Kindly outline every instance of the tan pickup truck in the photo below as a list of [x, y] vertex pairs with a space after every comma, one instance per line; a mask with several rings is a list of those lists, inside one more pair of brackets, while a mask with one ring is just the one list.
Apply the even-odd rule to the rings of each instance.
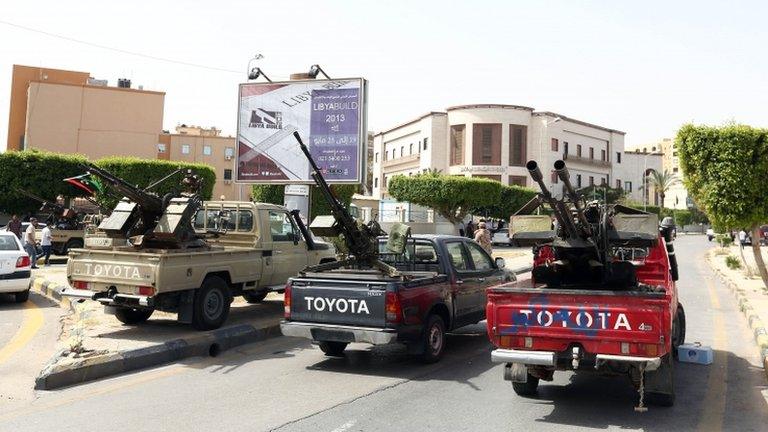
[[96, 300], [105, 305], [105, 312], [114, 314], [123, 323], [134, 324], [146, 321], [155, 310], [178, 313], [178, 320], [202, 331], [221, 327], [227, 318], [233, 296], [242, 295], [248, 302], [261, 302], [270, 290], [282, 290], [287, 280], [306, 266], [335, 260], [335, 251], [332, 245], [313, 238], [297, 214], [277, 205], [261, 203], [226, 201], [206, 202], [197, 214], [193, 225], [199, 234], [214, 231], [222, 234], [206, 239], [207, 247], [192, 249], [149, 249], [98, 241], [98, 237], [86, 240], [87, 248], [71, 250], [66, 273], [71, 287], [62, 294], [71, 298]]

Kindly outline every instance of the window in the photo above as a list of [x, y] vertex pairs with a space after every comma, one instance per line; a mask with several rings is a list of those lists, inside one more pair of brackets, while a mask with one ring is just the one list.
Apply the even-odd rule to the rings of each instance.
[[679, 169], [678, 167], [674, 167], [673, 169], [673, 173], [678, 173]]
[[446, 242], [446, 248], [449, 256], [451, 260], [452, 266], [457, 270], [467, 270], [468, 268], [466, 256], [464, 249], [461, 242]]
[[225, 180], [232, 180], [232, 169], [224, 169], [223, 178]]
[[232, 147], [226, 147], [225, 150], [225, 158], [230, 159], [232, 159], [234, 156], [234, 148]]
[[594, 178], [593, 176], [589, 176], [589, 186], [594, 186]]
[[601, 177], [601, 186], [606, 186], [607, 182], [607, 179]]
[[474, 269], [480, 271], [485, 271], [493, 269], [494, 265], [487, 253], [476, 243], [467, 242], [467, 248], [468, 248], [474, 264]]
[[387, 184], [387, 178], [388, 177], [384, 176], [382, 178], [382, 187], [386, 188]]
[[203, 148], [203, 154], [207, 156], [209, 156], [213, 153], [212, 152], [211, 146], [207, 145], [204, 145]]
[[160, 154], [166, 153], [166, 144], [160, 143], [157, 144], [157, 149], [158, 153], [162, 153]]
[[678, 156], [678, 152], [677, 151], [673, 151], [673, 157], [677, 157]]
[[428, 137], [425, 137], [423, 140], [423, 150], [427, 150], [428, 142]]
[[251, 211], [241, 210], [237, 212], [237, 218], [238, 222], [237, 231], [248, 232], [252, 231], [253, 227], [253, 214]]
[[450, 135], [450, 157], [451, 165], [462, 165], [464, 162], [464, 154], [465, 132], [465, 125], [455, 125], [451, 126]]
[[412, 142], [409, 146], [409, 155], [412, 155], [413, 153], [413, 144]]
[[632, 182], [630, 181], [625, 181], [624, 186], [625, 184], [624, 190], [627, 192], [632, 192]]
[[568, 155], [569, 153], [569, 144], [568, 142], [564, 142], [564, 149], [563, 151], [564, 155]]
[[554, 138], [552, 138], [551, 141], [551, 150], [556, 152], [559, 151], [559, 144], [558, 139]]
[[182, 154], [189, 154], [190, 152], [190, 146], [187, 144], [183, 144], [182, 147]]
[[577, 157], [581, 157], [582, 155], [582, 146], [581, 144], [577, 144], [576, 155]]
[[618, 179], [616, 179], [616, 184], [615, 188], [618, 189], [620, 189], [622, 185], [620, 180]]
[[403, 157], [404, 155], [404, 146], [401, 146], [400, 151], [400, 157]]
[[510, 185], [514, 185], [524, 187], [526, 186], [527, 177], [525, 176], [519, 176], [511, 175], [513, 176], [509, 176], [509, 183]]
[[617, 152], [616, 155], [616, 159], [617, 163], [621, 164], [621, 152]]
[[[527, 131], [527, 127], [518, 125], [510, 125], [510, 157], [509, 164], [512, 166], [524, 166], [526, 163]], [[553, 139], [556, 145], [556, 139]]]
[[602, 161], [606, 161], [606, 150], [601, 150], [601, 159]]
[[577, 188], [581, 188], [582, 186], [582, 178], [581, 174], [577, 174]]
[[195, 217], [194, 226], [196, 230], [210, 229], [214, 230], [225, 229], [229, 231], [249, 232], [253, 230], [253, 213], [249, 210], [226, 209], [228, 208], [218, 209], [208, 208], [207, 210], [199, 209]]
[[379, 157], [379, 153], [377, 151], [374, 156], [374, 162], [378, 162]]
[[595, 148], [591, 147], [589, 149], [589, 157], [590, 159], [594, 159], [594, 149]]
[[16, 251], [21, 250], [18, 244], [14, 235], [0, 235], [0, 251]]
[[378, 178], [374, 178], [374, 187], [378, 187]]
[[472, 164], [477, 165], [501, 165], [501, 124], [473, 124]]
[[287, 213], [276, 211], [269, 211], [269, 219], [270, 231], [273, 241], [297, 241], [300, 237], [297, 229], [294, 225], [292, 220], [289, 218]]

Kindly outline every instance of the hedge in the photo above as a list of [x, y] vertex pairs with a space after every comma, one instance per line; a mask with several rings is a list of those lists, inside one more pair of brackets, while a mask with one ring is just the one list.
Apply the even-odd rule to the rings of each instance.
[[[284, 205], [284, 185], [254, 185], [252, 188], [252, 197], [253, 201], [271, 203], [280, 205]], [[310, 217], [313, 218], [319, 215], [326, 215], [331, 214], [330, 207], [317, 186], [312, 186], [310, 194]], [[353, 195], [359, 191], [360, 186], [356, 184], [348, 185], [335, 184], [330, 186], [332, 191], [342, 204], [348, 207], [351, 201]]]
[[[83, 191], [64, 182], [63, 179], [83, 174], [85, 170], [81, 164], [88, 163], [88, 159], [80, 155], [70, 155], [33, 151], [12, 151], [0, 154], [0, 184], [4, 185], [0, 193], [0, 212], [11, 213], [34, 214], [40, 206], [39, 202], [26, 198], [15, 190], [19, 188], [25, 189], [43, 198], [52, 200], [61, 195], [67, 198], [80, 197], [86, 194]], [[176, 161], [153, 160], [119, 157], [97, 160], [95, 164], [134, 185], [145, 187], [152, 182], [161, 178], [180, 167], [195, 169], [204, 179], [203, 198], [210, 199], [216, 178], [213, 168], [208, 165], [184, 163]], [[177, 181], [170, 180], [158, 186], [154, 191], [161, 195], [168, 192], [178, 185]], [[116, 198], [98, 197], [99, 201], [106, 206], [114, 206]]]

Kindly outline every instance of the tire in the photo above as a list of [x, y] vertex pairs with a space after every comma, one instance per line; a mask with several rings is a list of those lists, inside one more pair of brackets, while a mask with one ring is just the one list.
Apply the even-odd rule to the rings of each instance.
[[685, 343], [686, 325], [686, 321], [684, 309], [682, 305], [678, 304], [677, 314], [675, 320], [673, 324], [672, 347], [672, 355], [674, 360], [678, 360], [678, 352], [677, 347]]
[[152, 309], [119, 308], [118, 308], [115, 312], [115, 316], [118, 320], [124, 324], [129, 325], [134, 325], [142, 323], [148, 320], [151, 315], [152, 315], [153, 311]]
[[21, 292], [18, 292], [14, 294], [16, 304], [17, 303], [23, 303], [28, 301], [30, 293], [29, 289], [26, 290]]
[[429, 316], [422, 338], [422, 352], [419, 357], [419, 360], [424, 363], [434, 363], [440, 360], [444, 352], [445, 340], [445, 324], [443, 319], [438, 315], [434, 314]]
[[539, 382], [539, 378], [533, 376], [529, 373], [527, 373], [527, 381], [524, 383], [512, 382], [513, 389], [517, 395], [525, 397], [536, 395]]
[[60, 255], [67, 255], [69, 250], [75, 248], [83, 248], [84, 246], [83, 240], [77, 239], [69, 239], [64, 246], [60, 251]]
[[204, 281], [201, 287], [195, 294], [193, 309], [192, 326], [196, 329], [201, 331], [219, 328], [226, 320], [228, 316], [230, 308], [231, 296], [229, 288], [226, 282], [221, 278], [217, 276], [209, 276]]
[[349, 343], [344, 342], [328, 341], [319, 341], [318, 345], [325, 355], [333, 357], [344, 357], [344, 351]]
[[252, 290], [243, 292], [243, 297], [248, 303], [252, 304], [261, 303], [269, 293], [268, 291], [257, 291]]

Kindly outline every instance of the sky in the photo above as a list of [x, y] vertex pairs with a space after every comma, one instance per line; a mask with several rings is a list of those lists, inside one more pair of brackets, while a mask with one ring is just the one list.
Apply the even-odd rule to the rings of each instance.
[[[428, 112], [463, 104], [495, 103], [527, 106], [627, 132], [625, 142], [631, 146], [673, 136], [682, 123], [721, 124], [730, 121], [768, 127], [768, 30], [765, 26], [768, 2], [642, 1], [355, 1], [150, 1], [113, 2], [82, 0], [75, 2], [38, 0], [5, 4], [0, 19], [0, 152], [6, 144], [12, 65], [17, 64], [88, 72], [114, 86], [119, 78], [131, 78], [133, 85], [165, 92], [164, 128], [170, 130], [180, 123], [219, 127], [228, 136], [236, 133], [238, 83], [245, 81], [249, 60], [259, 53], [264, 58], [254, 62], [273, 80], [286, 79], [290, 73], [307, 71], [312, 64], [319, 64], [332, 78], [363, 77], [369, 80], [368, 126], [371, 131], [384, 130]], [[76, 43], [61, 36], [117, 49], [112, 50]], [[54, 37], [12, 26], [28, 27], [60, 36]]]

